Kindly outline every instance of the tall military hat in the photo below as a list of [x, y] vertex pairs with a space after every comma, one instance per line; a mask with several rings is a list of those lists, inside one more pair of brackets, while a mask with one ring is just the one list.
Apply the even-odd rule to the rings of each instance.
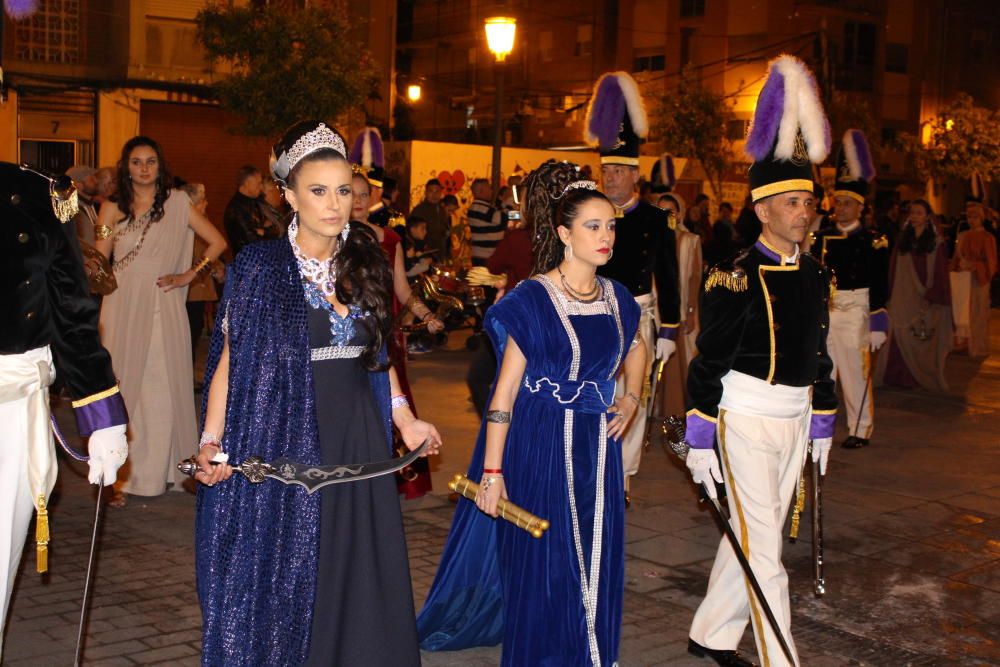
[[972, 203], [985, 204], [987, 190], [984, 180], [979, 172], [973, 172], [970, 177], [969, 192], [966, 197], [966, 203]]
[[379, 129], [369, 126], [361, 131], [352, 146], [349, 156], [349, 162], [362, 168], [370, 183], [376, 187], [383, 188], [385, 179], [384, 148]]
[[585, 119], [584, 140], [590, 145], [598, 148], [601, 158], [601, 164], [615, 164], [638, 167], [639, 163], [640, 145], [648, 134], [648, 119], [638, 87], [634, 79], [627, 72], [612, 72], [602, 75], [595, 85]]
[[674, 161], [672, 157], [669, 153], [663, 153], [651, 168], [650, 179], [654, 192], [668, 192], [672, 191], [676, 183], [676, 174]]
[[823, 162], [829, 153], [831, 143], [830, 126], [823, 109], [815, 79], [804, 63], [796, 57], [784, 54], [770, 62], [767, 78], [759, 96], [746, 143], [746, 152], [752, 161], [748, 174], [752, 200], [756, 202], [773, 195], [795, 191], [813, 192], [813, 165]]
[[870, 150], [864, 133], [857, 129], [850, 129], [845, 132], [838, 156], [834, 196], [848, 196], [863, 204], [869, 192], [871, 182], [875, 176], [875, 170]]

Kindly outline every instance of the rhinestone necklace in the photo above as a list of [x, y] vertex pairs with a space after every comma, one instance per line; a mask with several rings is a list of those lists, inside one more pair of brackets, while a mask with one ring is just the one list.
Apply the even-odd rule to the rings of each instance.
[[296, 216], [289, 225], [287, 235], [298, 265], [299, 272], [302, 278], [314, 284], [326, 298], [334, 296], [336, 289], [336, 274], [333, 264], [336, 253], [336, 249], [327, 261], [323, 262], [317, 259], [306, 256], [297, 243], [298, 224]]

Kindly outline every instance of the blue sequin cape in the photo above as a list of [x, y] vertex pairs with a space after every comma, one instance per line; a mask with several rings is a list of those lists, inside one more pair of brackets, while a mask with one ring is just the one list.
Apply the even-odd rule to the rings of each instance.
[[[493, 645], [503, 641], [503, 665], [591, 665], [589, 641], [583, 606], [577, 555], [573, 538], [564, 452], [566, 408], [572, 410], [573, 485], [587, 570], [590, 571], [600, 417], [614, 398], [614, 379], [636, 333], [640, 309], [632, 296], [618, 283], [604, 279], [606, 288], [612, 289], [621, 327], [618, 331], [614, 316], [570, 314], [564, 320], [557, 309], [554, 285], [537, 279], [524, 281], [487, 311], [484, 326], [501, 360], [509, 334], [524, 354], [528, 365], [515, 403], [503, 461], [508, 495], [513, 502], [550, 521], [550, 529], [540, 540], [504, 521], [491, 519], [466, 500], [459, 501], [437, 575], [416, 624], [422, 649], [434, 651]], [[602, 664], [612, 664], [618, 654], [624, 574], [624, 506], [620, 441], [608, 441], [604, 478], [604, 513], [597, 611], [596, 641]], [[482, 476], [486, 426], [483, 421], [467, 476], [477, 482]], [[573, 373], [573, 351], [565, 328], [569, 323], [578, 342], [578, 381], [591, 381], [579, 394], [568, 379]], [[561, 382], [563, 405], [548, 390], [553, 389], [543, 378]]]
[[[202, 665], [299, 665], [308, 657], [319, 548], [320, 494], [307, 495], [304, 489], [268, 480], [254, 485], [237, 473], [228, 482], [198, 489], [196, 523], [196, 576], [203, 617]], [[286, 239], [251, 244], [242, 250], [230, 267], [206, 366], [205, 401], [224, 343], [222, 319], [228, 320], [230, 374], [223, 445], [233, 463], [255, 454], [267, 461], [283, 456], [311, 465], [321, 463], [310, 360], [308, 308], [295, 258]], [[391, 457], [391, 417], [388, 373], [375, 371], [369, 376], [386, 428], [386, 458]]]

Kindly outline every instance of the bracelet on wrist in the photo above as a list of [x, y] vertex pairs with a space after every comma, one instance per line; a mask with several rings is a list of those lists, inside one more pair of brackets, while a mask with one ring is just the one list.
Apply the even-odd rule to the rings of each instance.
[[484, 474], [489, 474], [502, 475], [503, 472], [502, 468], [484, 468], [483, 471]]
[[626, 397], [631, 399], [635, 402], [637, 406], [640, 405], [640, 399], [632, 392], [627, 392], [625, 395]]
[[190, 268], [194, 271], [194, 273], [197, 275], [210, 268], [210, 259], [204, 255], [199, 262]]
[[409, 407], [409, 403], [407, 397], [402, 394], [391, 396], [391, 409], [393, 410], [404, 407]]

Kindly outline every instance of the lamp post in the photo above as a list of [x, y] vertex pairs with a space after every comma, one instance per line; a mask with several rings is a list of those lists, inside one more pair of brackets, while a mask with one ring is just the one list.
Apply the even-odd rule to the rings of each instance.
[[504, 63], [507, 57], [513, 49], [516, 30], [516, 18], [498, 16], [487, 18], [485, 22], [485, 28], [488, 46], [495, 57], [495, 132], [492, 156], [492, 166], [491, 185], [495, 196], [499, 189], [501, 166], [501, 156], [503, 136], [503, 99]]

